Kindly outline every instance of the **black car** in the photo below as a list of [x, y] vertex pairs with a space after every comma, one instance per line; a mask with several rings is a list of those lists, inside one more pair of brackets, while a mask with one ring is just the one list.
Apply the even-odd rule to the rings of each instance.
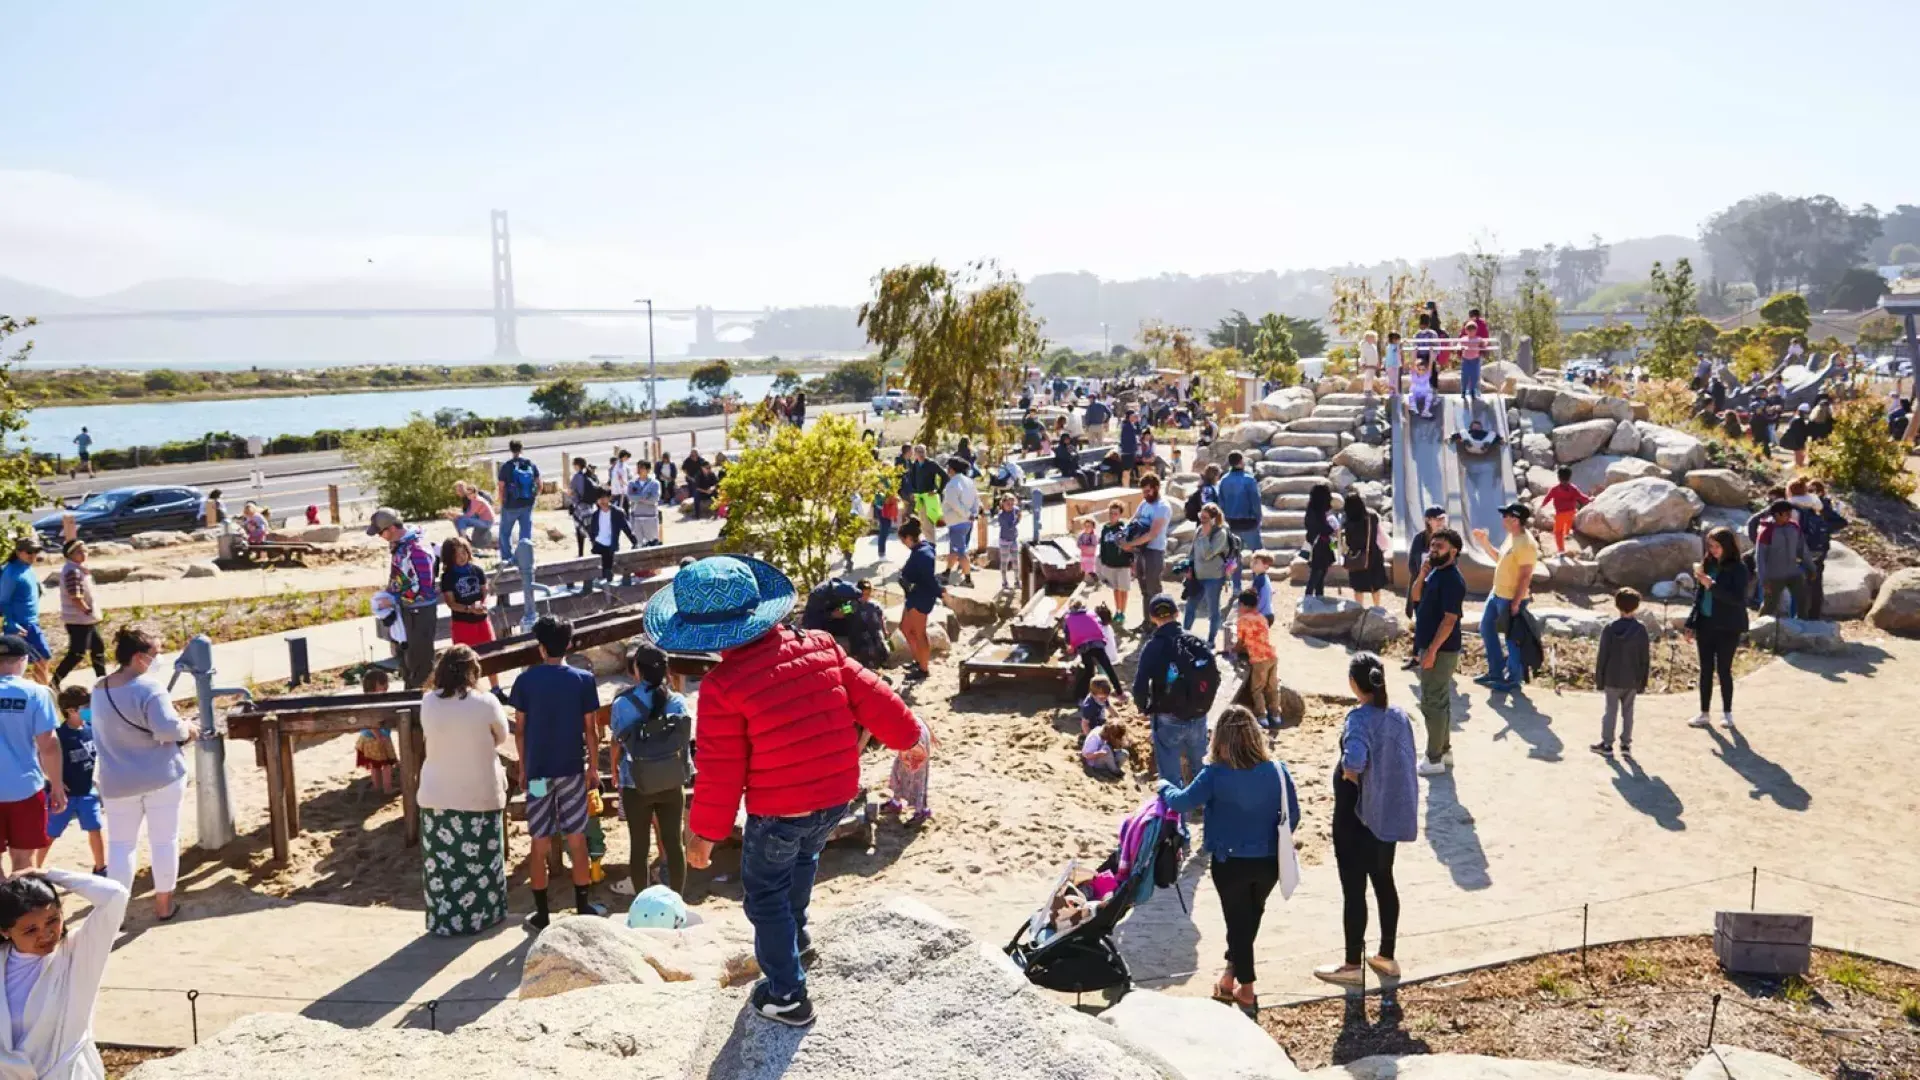
[[[202, 494], [192, 487], [139, 486], [121, 488], [90, 494], [71, 508], [77, 523], [80, 538], [89, 540], [121, 537], [154, 530], [188, 531], [200, 527]], [[34, 529], [55, 549], [60, 541], [62, 513], [57, 512], [35, 520]]]

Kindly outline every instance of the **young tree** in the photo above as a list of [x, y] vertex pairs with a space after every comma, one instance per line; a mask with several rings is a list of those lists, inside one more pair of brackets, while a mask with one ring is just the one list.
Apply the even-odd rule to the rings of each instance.
[[457, 504], [452, 485], [462, 479], [488, 487], [491, 483], [475, 464], [484, 446], [479, 440], [460, 437], [416, 412], [402, 427], [386, 431], [352, 432], [345, 436], [342, 447], [345, 458], [355, 466], [366, 485], [377, 492], [380, 502], [395, 509], [410, 520], [425, 519]]
[[1877, 402], [1866, 399], [1839, 402], [1834, 408], [1834, 427], [1829, 437], [1814, 442], [1809, 460], [1814, 472], [1837, 488], [1905, 499], [1913, 494], [1916, 479], [1905, 468], [1908, 448], [1889, 431], [1885, 413]]
[[996, 448], [1006, 437], [994, 414], [1022, 379], [1027, 363], [1041, 353], [1042, 339], [1022, 286], [989, 262], [975, 262], [954, 273], [934, 263], [894, 267], [875, 277], [875, 297], [861, 306], [858, 317], [883, 364], [901, 357], [909, 391], [922, 402], [922, 425], [916, 441], [935, 442], [945, 432], [958, 432], [985, 439]]
[[1535, 367], [1556, 367], [1561, 362], [1562, 350], [1558, 321], [1558, 302], [1538, 270], [1529, 268], [1520, 276], [1511, 305], [1512, 326], [1517, 336], [1531, 339]]
[[1609, 319], [1605, 324], [1578, 331], [1568, 337], [1567, 349], [1574, 355], [1591, 355], [1599, 357], [1603, 362], [1610, 362], [1613, 354], [1632, 350], [1639, 337], [1638, 329], [1629, 324], [1615, 322]]
[[[1462, 297], [1466, 310], [1478, 309], [1491, 325], [1504, 325], [1511, 321], [1504, 317], [1499, 285], [1501, 275], [1502, 259], [1499, 253], [1484, 251], [1476, 240], [1474, 252], [1459, 257], [1458, 269], [1467, 281]], [[1451, 336], [1451, 330], [1442, 330], [1443, 334]]]
[[776, 373], [771, 386], [772, 393], [781, 395], [788, 394], [800, 389], [803, 382], [799, 373], [791, 369], [782, 369]]
[[529, 395], [529, 402], [552, 419], [562, 421], [578, 418], [586, 412], [589, 394], [586, 385], [576, 378], [563, 377], [538, 388]]
[[695, 368], [688, 376], [689, 389], [711, 401], [717, 400], [725, 395], [733, 374], [731, 365], [725, 359], [718, 359]]
[[1769, 326], [1789, 327], [1801, 332], [1807, 331], [1811, 326], [1811, 315], [1806, 297], [1797, 293], [1783, 292], [1774, 295], [1761, 305], [1760, 312], [1763, 321]]
[[1220, 415], [1225, 415], [1238, 397], [1238, 379], [1235, 373], [1244, 366], [1245, 357], [1235, 348], [1214, 349], [1197, 361], [1193, 376], [1200, 389], [1201, 400]]
[[834, 559], [851, 550], [866, 528], [865, 508], [875, 494], [891, 491], [896, 478], [890, 464], [875, 460], [853, 420], [828, 412], [807, 429], [777, 424], [765, 440], [751, 441], [729, 467], [719, 493], [728, 510], [720, 538], [721, 550], [754, 555], [782, 567], [804, 593], [828, 579]]
[[10, 316], [0, 315], [0, 513], [7, 514], [6, 532], [24, 532], [24, 526], [12, 516], [25, 513], [41, 503], [42, 497], [35, 480], [44, 470], [25, 445], [14, 446], [16, 437], [26, 429], [29, 410], [13, 386], [14, 367], [28, 359], [33, 347], [31, 339], [24, 342], [9, 355], [5, 341], [36, 324], [34, 319], [17, 320]]
[[1684, 377], [1693, 363], [1695, 341], [1687, 321], [1697, 315], [1697, 295], [1689, 259], [1680, 258], [1669, 274], [1658, 260], [1652, 266], [1649, 279], [1652, 300], [1648, 309], [1648, 321], [1644, 336], [1650, 347], [1646, 361], [1647, 371], [1658, 378]]
[[1269, 314], [1263, 317], [1254, 334], [1251, 359], [1255, 373], [1266, 379], [1274, 380], [1282, 386], [1291, 386], [1297, 384], [1299, 356], [1294, 344], [1291, 327], [1285, 317]]
[[1358, 340], [1367, 329], [1375, 330], [1383, 346], [1389, 333], [1397, 331], [1410, 336], [1417, 323], [1417, 315], [1428, 301], [1442, 299], [1442, 291], [1433, 282], [1426, 268], [1417, 271], [1389, 274], [1377, 286], [1371, 278], [1334, 276], [1331, 283], [1333, 299], [1330, 305], [1328, 320], [1343, 337]]

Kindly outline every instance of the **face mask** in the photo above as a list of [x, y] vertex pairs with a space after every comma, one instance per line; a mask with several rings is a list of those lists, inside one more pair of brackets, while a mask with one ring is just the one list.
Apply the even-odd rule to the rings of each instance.
[[91, 717], [91, 711], [90, 706], [84, 706], [79, 709], [79, 715], [83, 722], [90, 723]]

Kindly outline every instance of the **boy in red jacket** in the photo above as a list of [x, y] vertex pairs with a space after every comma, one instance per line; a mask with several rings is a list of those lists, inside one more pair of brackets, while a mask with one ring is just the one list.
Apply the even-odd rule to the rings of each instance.
[[755, 954], [765, 978], [754, 988], [750, 1005], [761, 1017], [800, 1027], [813, 1021], [802, 962], [809, 950], [807, 910], [820, 850], [858, 792], [860, 727], [916, 765], [925, 757], [926, 731], [887, 684], [845, 655], [829, 635], [779, 625], [795, 604], [794, 587], [780, 570], [762, 561], [738, 556], [707, 557], [682, 570], [648, 604], [645, 627], [658, 646], [669, 651], [720, 652], [722, 661], [701, 681], [696, 729], [697, 772], [689, 813], [689, 864], [708, 867], [714, 843], [731, 835], [743, 795], [748, 813], [741, 860], [745, 912], [755, 929]]
[[1572, 469], [1562, 465], [1557, 471], [1557, 484], [1545, 494], [1540, 505], [1543, 510], [1549, 503], [1554, 509], [1554, 527], [1553, 532], [1557, 552], [1564, 555], [1566, 538], [1573, 530], [1577, 511], [1593, 500], [1571, 482]]

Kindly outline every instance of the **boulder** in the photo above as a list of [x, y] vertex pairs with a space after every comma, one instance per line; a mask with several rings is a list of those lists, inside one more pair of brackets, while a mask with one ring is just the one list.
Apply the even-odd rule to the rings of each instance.
[[1313, 389], [1317, 398], [1326, 398], [1333, 395], [1348, 393], [1348, 380], [1340, 377], [1328, 376], [1320, 379], [1314, 384]]
[[1520, 407], [1524, 410], [1546, 413], [1550, 412], [1553, 402], [1560, 392], [1555, 386], [1539, 383], [1518, 386], [1515, 396]]
[[[1388, 487], [1379, 481], [1360, 481], [1353, 485], [1352, 490], [1359, 495], [1369, 508], [1384, 513], [1390, 501]], [[1304, 498], [1300, 507], [1304, 510]]]
[[[1605, 476], [1606, 486], [1611, 486], [1648, 476], [1664, 477], [1665, 473], [1656, 463], [1635, 457], [1623, 457], [1607, 465]], [[1622, 430], [1632, 430], [1630, 426], [1623, 425]]]
[[1343, 465], [1334, 465], [1327, 471], [1326, 480], [1336, 494], [1343, 493], [1354, 486], [1358, 481], [1354, 472]]
[[[547, 526], [544, 531], [548, 540], [552, 542], [561, 542], [567, 539], [567, 533], [558, 527]], [[685, 513], [691, 510], [692, 499], [686, 499], [681, 501], [681, 508]]]
[[1362, 615], [1362, 610], [1358, 604], [1349, 600], [1307, 596], [1302, 598], [1296, 609], [1291, 628], [1293, 635], [1307, 637], [1336, 638], [1349, 635]]
[[744, 985], [759, 977], [759, 968], [753, 952], [753, 935], [750, 927], [731, 923], [712, 923], [700, 922], [681, 929], [621, 929], [634, 938], [647, 963], [667, 982], [701, 981], [726, 986]]
[[130, 544], [117, 541], [88, 541], [88, 547], [91, 554], [102, 557], [111, 556], [121, 556], [131, 554], [134, 549]]
[[1608, 417], [1620, 423], [1627, 423], [1633, 419], [1633, 404], [1625, 399], [1613, 396], [1602, 396], [1594, 405], [1593, 413], [1595, 417]]
[[1521, 416], [1521, 424], [1512, 430], [1524, 430], [1537, 434], [1549, 434], [1556, 426], [1550, 414], [1544, 411], [1524, 408], [1520, 410]]
[[1610, 616], [1599, 612], [1576, 609], [1541, 609], [1533, 612], [1545, 634], [1559, 637], [1597, 639], [1611, 620]]
[[1264, 452], [1262, 461], [1284, 463], [1312, 463], [1326, 460], [1326, 453], [1319, 448], [1311, 447], [1281, 446], [1268, 448]]
[[1554, 554], [1547, 556], [1540, 561], [1548, 573], [1550, 586], [1557, 589], [1589, 590], [1598, 587], [1600, 581], [1598, 564], [1592, 561]]
[[1326, 482], [1324, 476], [1300, 476], [1298, 477], [1270, 477], [1259, 480], [1259, 490], [1263, 501], [1271, 502], [1278, 498], [1293, 496], [1303, 496], [1309, 493], [1316, 484]]
[[1644, 421], [1635, 421], [1642, 439], [1639, 456], [1654, 461], [1670, 473], [1677, 474], [1705, 468], [1707, 464], [1705, 447], [1696, 437], [1674, 429]]
[[1686, 1074], [1684, 1080], [1820, 1080], [1818, 1075], [1782, 1057], [1729, 1045], [1715, 1044]]
[[1297, 426], [1310, 421], [1299, 421], [1293, 430], [1280, 431], [1273, 436], [1269, 443], [1269, 447], [1307, 447], [1330, 453], [1338, 451], [1341, 445], [1338, 435], [1334, 433], [1320, 433], [1301, 429]]
[[1597, 454], [1573, 465], [1572, 483], [1591, 496], [1597, 495], [1612, 484], [1607, 474], [1611, 467], [1625, 459], [1609, 454]]
[[1375, 480], [1386, 478], [1390, 468], [1390, 459], [1387, 447], [1361, 443], [1355, 443], [1348, 446], [1333, 457], [1333, 463], [1337, 466], [1343, 466], [1352, 472], [1358, 479]]
[[1792, 652], [1809, 652], [1821, 654], [1831, 654], [1844, 651], [1846, 643], [1841, 636], [1839, 626], [1832, 622], [1761, 616], [1750, 623], [1747, 638], [1751, 645], [1780, 654]]
[[330, 543], [339, 541], [342, 533], [342, 527], [337, 525], [311, 526], [302, 531], [300, 537], [303, 541], [311, 543]]
[[1252, 446], [1265, 445], [1279, 429], [1278, 424], [1262, 421], [1249, 421], [1225, 430], [1221, 437], [1226, 441]]
[[1896, 571], [1886, 577], [1867, 616], [1869, 622], [1879, 629], [1902, 634], [1920, 634], [1920, 568], [1905, 568]]
[[574, 915], [558, 917], [538, 935], [526, 954], [518, 995], [522, 1000], [548, 997], [588, 987], [632, 984], [645, 985], [664, 981], [657, 970], [646, 961], [646, 948], [624, 925], [602, 917]]
[[1349, 635], [1354, 644], [1366, 649], [1377, 650], [1405, 634], [1407, 630], [1399, 614], [1389, 608], [1376, 606], [1362, 610]]
[[136, 550], [148, 550], [181, 545], [190, 542], [189, 536], [183, 532], [165, 531], [150, 531], [134, 534], [130, 539], [131, 547]]
[[1420, 1054], [1401, 1056], [1379, 1055], [1302, 1074], [1310, 1080], [1654, 1080], [1652, 1076], [1607, 1071], [1560, 1063], [1458, 1054]]
[[1131, 1040], [1145, 1046], [1174, 1066], [1183, 1077], [1213, 1080], [1290, 1080], [1301, 1075], [1284, 1050], [1256, 1023], [1234, 1007], [1202, 997], [1175, 996], [1145, 989], [1132, 989], [1118, 1003], [1101, 1014], [1099, 1020], [1112, 1025]]
[[1589, 420], [1593, 417], [1597, 399], [1592, 396], [1568, 390], [1562, 389], [1556, 391], [1547, 410], [1557, 426]]
[[1517, 390], [1519, 385], [1531, 382], [1531, 377], [1518, 365], [1509, 361], [1494, 360], [1483, 363], [1480, 380], [1483, 387], [1490, 387], [1499, 392], [1504, 392], [1509, 380], [1513, 381]]
[[131, 583], [175, 580], [182, 576], [182, 572], [174, 566], [156, 565], [136, 567], [121, 580]]
[[1535, 496], [1542, 496], [1557, 484], [1557, 472], [1550, 466], [1540, 466], [1536, 465], [1526, 468], [1526, 488]]
[[1546, 434], [1526, 434], [1520, 440], [1521, 457], [1530, 465], [1551, 469], [1557, 464], [1554, 442]]
[[1699, 496], [1661, 477], [1645, 477], [1610, 486], [1576, 514], [1575, 528], [1584, 535], [1606, 542], [1685, 529], [1704, 506]]
[[185, 578], [208, 578], [217, 576], [220, 572], [218, 567], [211, 563], [189, 563], [181, 566]]
[[1683, 479], [1687, 487], [1701, 496], [1705, 503], [1712, 506], [1746, 509], [1750, 506], [1752, 495], [1750, 485], [1744, 476], [1730, 469], [1714, 468], [1689, 471]]
[[1302, 387], [1289, 387], [1275, 392], [1256, 404], [1256, 412], [1250, 414], [1250, 419], [1280, 422], [1287, 422], [1310, 415], [1314, 410], [1315, 398], [1312, 390]]
[[1601, 548], [1596, 557], [1597, 568], [1602, 578], [1612, 585], [1648, 589], [1656, 582], [1670, 580], [1699, 561], [1703, 553], [1703, 541], [1699, 535], [1686, 532], [1662, 532], [1618, 541]]
[[1305, 714], [1305, 704], [1303, 696], [1296, 690], [1282, 682], [1279, 687], [1280, 709], [1280, 717], [1284, 725], [1292, 726], [1303, 722]]
[[1616, 421], [1607, 418], [1573, 422], [1556, 427], [1550, 436], [1555, 456], [1560, 463], [1569, 464], [1587, 459], [1607, 445], [1616, 428]]
[[1274, 478], [1294, 478], [1309, 477], [1323, 480], [1328, 469], [1325, 462], [1285, 462], [1263, 461], [1254, 465], [1255, 475], [1261, 479]]
[[1742, 554], [1752, 552], [1754, 545], [1746, 531], [1746, 523], [1750, 515], [1747, 511], [1709, 505], [1702, 510], [1698, 522], [1700, 530], [1703, 534], [1715, 528], [1726, 527], [1734, 533]]
[[[90, 555], [88, 566], [96, 585], [112, 584], [123, 581], [136, 570], [142, 568], [141, 564], [95, 562], [91, 556], [98, 548], [91, 541], [88, 545]], [[55, 571], [47, 585], [52, 588], [57, 588], [59, 583], [59, 573]]]
[[1886, 576], [1844, 544], [1836, 541], [1831, 544], [1824, 568], [1822, 616], [1834, 620], [1857, 619], [1867, 614], [1871, 608]]
[[1607, 453], [1626, 455], [1637, 455], [1642, 440], [1636, 426], [1627, 422], [1617, 422], [1613, 433], [1606, 446]]

